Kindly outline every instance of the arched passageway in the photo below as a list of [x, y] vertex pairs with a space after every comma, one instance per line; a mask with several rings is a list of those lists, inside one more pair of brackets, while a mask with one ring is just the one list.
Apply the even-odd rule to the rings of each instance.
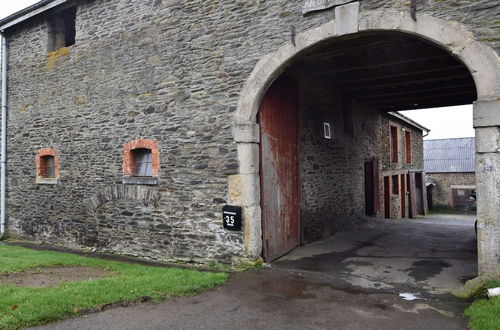
[[[339, 23], [334, 21], [298, 35], [295, 45], [287, 44], [260, 61], [243, 90], [237, 113], [237, 124], [234, 132], [240, 159], [240, 175], [230, 181], [232, 191], [238, 191], [238, 197], [232, 200], [246, 207], [245, 246], [249, 256], [259, 256], [264, 249], [264, 255], [269, 261], [286, 252], [299, 242], [307, 241], [307, 235], [320, 227], [319, 233], [311, 234], [323, 237], [340, 228], [351, 225], [353, 219], [331, 226], [325, 225], [326, 220], [317, 220], [322, 214], [341, 209], [342, 218], [356, 218], [365, 213], [365, 196], [358, 198], [363, 184], [363, 163], [380, 155], [380, 130], [384, 124], [378, 115], [391, 111], [471, 103], [475, 101], [475, 125], [478, 135], [478, 163], [499, 162], [498, 151], [491, 146], [500, 125], [491, 113], [498, 110], [492, 100], [498, 93], [498, 57], [489, 49], [473, 41], [468, 33], [462, 27], [425, 16], [416, 23], [407, 24], [403, 13], [372, 12], [365, 15], [360, 13], [357, 24], [350, 33], [340, 36], [335, 33]], [[268, 173], [280, 178], [279, 167], [286, 173], [296, 166], [289, 162], [270, 169], [261, 155], [267, 128], [259, 125], [257, 118], [261, 104], [267, 104], [266, 91], [284, 87], [268, 87], [275, 81], [279, 86], [283, 72], [299, 85], [297, 104], [301, 132], [307, 131], [308, 136], [297, 134], [302, 155], [298, 151], [300, 184], [296, 186], [300, 202], [295, 204], [277, 199], [274, 206], [266, 205], [272, 193], [263, 183]], [[500, 174], [493, 170], [489, 171], [478, 171], [479, 272], [493, 274], [498, 267], [498, 239], [493, 239], [498, 229], [496, 191], [491, 195]], [[296, 227], [272, 237], [271, 224], [266, 224], [266, 213], [270, 210], [281, 209], [299, 216], [298, 225], [293, 220], [289, 226], [298, 227], [297, 237], [290, 236]], [[335, 175], [320, 172], [320, 167], [353, 179], [350, 190], [343, 187], [332, 194], [332, 184], [324, 179]], [[317, 138], [325, 134], [317, 124], [330, 123], [337, 145], [322, 145]], [[416, 185], [397, 173], [391, 173], [388, 185], [401, 189]], [[322, 198], [339, 202], [330, 210], [320, 203], [307, 202], [319, 190], [320, 194], [312, 199], [317, 202]], [[274, 242], [288, 242], [281, 252], [268, 254]], [[338, 159], [344, 159], [337, 168], [322, 165], [335, 163], [339, 164]], [[288, 120], [289, 128], [283, 131], [293, 131], [294, 120]], [[307, 176], [310, 180], [310, 185], [320, 189], [308, 189]], [[332, 110], [331, 123], [325, 119]], [[278, 94], [288, 95], [288, 91], [282, 90]], [[373, 213], [381, 215], [381, 207]], [[307, 205], [314, 205], [314, 213]], [[271, 144], [269, 150], [277, 149]], [[274, 121], [274, 127], [281, 127]], [[384, 201], [380, 195], [381, 206]]]

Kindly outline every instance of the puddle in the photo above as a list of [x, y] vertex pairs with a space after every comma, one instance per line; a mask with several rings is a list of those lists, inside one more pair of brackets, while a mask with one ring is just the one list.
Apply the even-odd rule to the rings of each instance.
[[4, 285], [8, 284], [23, 287], [51, 287], [56, 286], [63, 282], [78, 282], [105, 277], [111, 274], [105, 270], [97, 268], [76, 266], [67, 266], [65, 267], [58, 267], [38, 268], [24, 271], [17, 273], [9, 273], [0, 275], [0, 285]]
[[441, 273], [443, 268], [452, 267], [449, 263], [443, 260], [421, 260], [413, 263], [411, 267], [404, 271], [408, 271], [408, 275], [412, 277], [417, 281], [424, 281]]
[[262, 283], [262, 288], [265, 292], [281, 296], [290, 299], [310, 299], [317, 297], [313, 294], [308, 292], [308, 287], [307, 283], [302, 281], [290, 279], [280, 279], [275, 281], [266, 281]]

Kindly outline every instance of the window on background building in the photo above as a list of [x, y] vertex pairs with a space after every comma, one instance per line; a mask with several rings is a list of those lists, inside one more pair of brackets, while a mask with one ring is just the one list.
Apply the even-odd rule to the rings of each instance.
[[76, 16], [76, 7], [71, 7], [51, 14], [47, 17], [48, 27], [48, 52], [54, 51], [63, 47], [67, 47], [75, 44], [76, 30], [75, 24]]
[[406, 163], [411, 163], [412, 161], [412, 143], [411, 132], [407, 131], [405, 131], [405, 143], [406, 159]]
[[399, 131], [398, 127], [394, 126], [390, 126], [390, 161], [393, 163], [397, 163], [399, 160]]

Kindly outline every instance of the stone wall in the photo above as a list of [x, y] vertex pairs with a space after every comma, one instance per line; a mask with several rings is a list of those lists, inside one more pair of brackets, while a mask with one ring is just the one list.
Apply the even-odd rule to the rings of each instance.
[[[364, 215], [365, 202], [364, 187], [364, 162], [378, 156], [378, 145], [372, 142], [379, 140], [380, 126], [380, 113], [363, 104], [353, 101], [352, 113], [353, 121], [352, 136], [343, 125], [342, 109], [340, 97], [330, 90], [326, 90], [313, 82], [303, 83], [300, 136], [301, 217], [302, 234], [304, 242], [321, 239], [360, 221]], [[323, 121], [331, 124], [332, 139], [324, 139], [323, 134]]]
[[[152, 0], [139, 1], [117, 0], [78, 1], [76, 21], [76, 44], [49, 54], [47, 50], [48, 30], [43, 15], [6, 31], [10, 43], [9, 64], [8, 198], [7, 205], [9, 234], [66, 246], [95, 246], [115, 250], [108, 238], [115, 235], [117, 241], [122, 239], [126, 253], [160, 259], [221, 259], [226, 260], [243, 255], [242, 234], [226, 232], [222, 227], [220, 212], [229, 196], [227, 177], [238, 172], [237, 151], [231, 132], [234, 111], [244, 83], [257, 62], [264, 56], [290, 40], [291, 25], [298, 33], [332, 20], [333, 10], [301, 16], [302, 0], [188, 1]], [[126, 198], [106, 202], [95, 214], [87, 208], [91, 198], [111, 189], [122, 189], [123, 143], [140, 138], [157, 141], [160, 155], [159, 185], [150, 188], [162, 196], [157, 207], [144, 207], [134, 199]], [[498, 35], [493, 28], [495, 19], [496, 1], [427, 0], [419, 2], [419, 11], [464, 24], [473, 31], [475, 38], [499, 49]], [[35, 155], [41, 148], [52, 148], [60, 154], [60, 183], [55, 185], [35, 184]], [[385, 8], [409, 11], [408, 1], [396, 0], [361, 0], [362, 11]], [[142, 241], [148, 234], [155, 238], [151, 245]], [[356, 182], [352, 193], [360, 193], [360, 184]], [[168, 233], [164, 228], [174, 228], [179, 234]], [[126, 241], [132, 231], [141, 234]], [[351, 157], [360, 160], [365, 151]], [[357, 164], [352, 171], [360, 171], [362, 164]], [[101, 239], [95, 232], [102, 230]], [[310, 209], [321, 209], [321, 204]]]
[[432, 201], [433, 199], [433, 206], [442, 206], [449, 207], [453, 206], [452, 191], [451, 186], [476, 186], [475, 173], [427, 173], [427, 176], [432, 179], [436, 186], [433, 190]]

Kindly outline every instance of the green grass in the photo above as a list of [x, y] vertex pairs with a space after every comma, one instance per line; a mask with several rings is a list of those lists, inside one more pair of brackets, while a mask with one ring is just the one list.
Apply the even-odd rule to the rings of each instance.
[[80, 282], [66, 282], [55, 287], [43, 288], [18, 287], [11, 285], [0, 285], [0, 329], [14, 329], [38, 325], [79, 315], [89, 310], [98, 310], [106, 305], [122, 302], [134, 302], [146, 299], [156, 301], [175, 296], [189, 295], [207, 290], [225, 282], [228, 276], [224, 273], [215, 273], [173, 268], [145, 266], [121, 262], [90, 258], [64, 253], [34, 250], [18, 247], [0, 245], [0, 274], [15, 272], [42, 267], [69, 265], [74, 266], [85, 266], [105, 269], [112, 275], [108, 277]]
[[[485, 290], [483, 290], [482, 298], [478, 299], [471, 305], [465, 310], [465, 314], [469, 319], [469, 327], [473, 330], [500, 330], [500, 296], [494, 297], [490, 299], [484, 299], [485, 295]], [[496, 287], [500, 287], [500, 281], [492, 281], [487, 283], [486, 283], [485, 287], [488, 288]]]

